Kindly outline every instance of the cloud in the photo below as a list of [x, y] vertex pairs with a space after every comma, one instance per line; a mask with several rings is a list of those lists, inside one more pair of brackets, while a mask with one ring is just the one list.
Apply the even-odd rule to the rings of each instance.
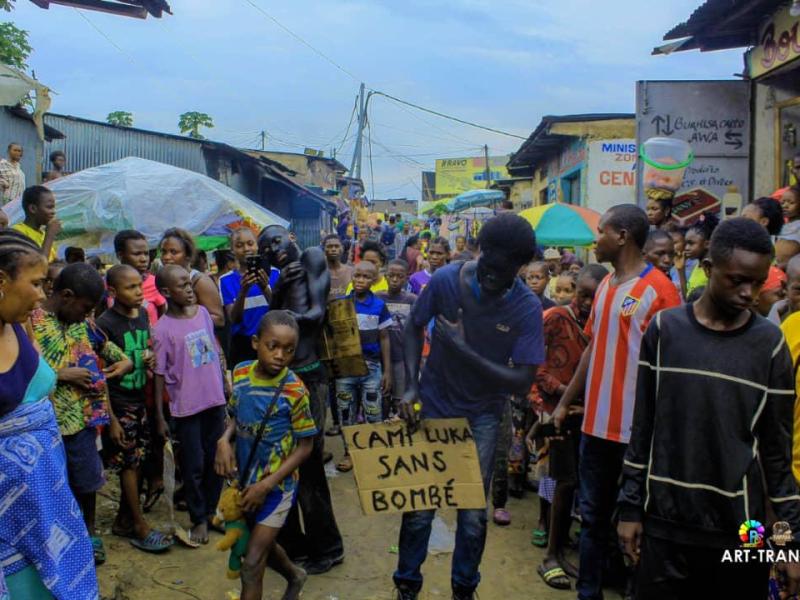
[[[574, 0], [370, 0], [296, 0], [290, 3], [254, 0], [257, 5], [357, 78], [351, 78], [244, 1], [170, 0], [175, 15], [142, 21], [90, 12], [84, 14], [101, 32], [96, 31], [74, 10], [54, 5], [48, 12], [24, 1], [7, 17], [30, 32], [34, 53], [30, 60], [37, 76], [55, 90], [53, 111], [103, 119], [110, 110], [125, 109], [135, 113], [137, 125], [174, 132], [180, 112], [197, 109], [213, 115], [216, 125], [210, 136], [233, 143], [249, 144], [263, 128], [277, 149], [298, 151], [305, 145], [339, 149], [359, 82], [427, 107], [526, 137], [544, 115], [601, 111], [633, 112], [636, 79], [728, 78], [741, 68], [741, 51], [702, 54], [690, 52], [664, 57], [649, 56], [666, 31], [690, 15], [698, 0], [672, 0], [665, 2]], [[520, 140], [457, 124], [374, 96], [371, 103], [373, 169], [377, 195], [419, 197], [418, 183], [421, 167], [432, 168], [435, 157], [476, 155], [486, 143], [493, 154], [516, 150]], [[353, 128], [338, 157], [348, 165], [354, 141]], [[371, 179], [366, 161], [361, 171], [370, 187]]]

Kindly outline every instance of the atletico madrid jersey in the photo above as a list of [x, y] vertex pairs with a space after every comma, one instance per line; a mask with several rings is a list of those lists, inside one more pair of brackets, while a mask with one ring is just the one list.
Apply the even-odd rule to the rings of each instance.
[[585, 332], [591, 339], [591, 356], [585, 390], [585, 412], [582, 430], [586, 434], [616, 442], [629, 443], [635, 398], [639, 356], [642, 337], [652, 317], [660, 310], [680, 305], [680, 297], [674, 285], [661, 271], [649, 265], [638, 276], [618, 286], [611, 285], [613, 275], [607, 275], [598, 288]]

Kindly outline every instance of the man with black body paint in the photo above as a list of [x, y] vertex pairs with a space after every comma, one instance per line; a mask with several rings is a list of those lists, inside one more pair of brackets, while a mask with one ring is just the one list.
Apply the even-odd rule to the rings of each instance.
[[[412, 425], [419, 415], [423, 418], [467, 418], [476, 444], [485, 493], [491, 481], [495, 449], [503, 408], [510, 394], [527, 392], [535, 379], [536, 367], [544, 361], [541, 302], [522, 282], [517, 275], [520, 268], [532, 259], [536, 248], [534, 231], [525, 220], [511, 213], [504, 213], [486, 222], [479, 233], [481, 256], [477, 261], [451, 264], [436, 271], [414, 306], [404, 333], [407, 390], [400, 407], [401, 415]], [[480, 578], [478, 570], [485, 543], [487, 516], [485, 509], [459, 510], [451, 579], [454, 600], [472, 600]], [[416, 600], [422, 585], [421, 567], [427, 555], [427, 546], [435, 510], [404, 513], [400, 535], [398, 565], [394, 578], [400, 600]], [[420, 365], [425, 329], [433, 318], [435, 322], [430, 354], [420, 381]], [[421, 415], [416, 412], [421, 402]]]
[[[319, 430], [310, 457], [301, 465], [297, 500], [279, 537], [279, 542], [295, 562], [300, 562], [309, 575], [325, 573], [344, 560], [343, 541], [336, 522], [323, 463], [325, 406], [328, 398], [328, 385], [326, 372], [317, 355], [317, 344], [323, 325], [326, 304], [331, 282], [325, 255], [319, 247], [311, 247], [302, 252], [291, 239], [289, 231], [280, 225], [267, 226], [260, 234], [258, 241], [259, 254], [282, 272], [274, 289], [270, 308], [288, 310], [298, 323], [300, 330], [299, 342], [291, 368], [301, 379], [308, 389], [312, 414]], [[300, 525], [299, 514], [300, 509], [303, 513], [304, 532]]]

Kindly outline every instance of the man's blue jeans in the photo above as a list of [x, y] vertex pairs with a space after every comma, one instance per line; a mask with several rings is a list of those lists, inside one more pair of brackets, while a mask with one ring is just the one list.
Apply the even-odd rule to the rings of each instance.
[[579, 473], [581, 526], [579, 575], [576, 587], [579, 600], [603, 600], [602, 575], [609, 549], [612, 516], [615, 509], [619, 488], [619, 482], [624, 455], [627, 445], [584, 434], [580, 443]]
[[365, 420], [369, 423], [378, 423], [383, 420], [382, 409], [381, 383], [382, 371], [380, 363], [368, 360], [366, 363], [369, 371], [367, 375], [360, 377], [348, 377], [337, 379], [335, 383], [337, 403], [341, 427], [356, 424], [359, 403], [364, 411]]
[[[487, 509], [463, 509], [458, 511], [455, 548], [452, 560], [451, 583], [461, 589], [474, 590], [480, 581], [479, 567], [485, 544], [487, 523]], [[398, 566], [394, 576], [395, 584], [417, 591], [421, 590], [423, 579], [420, 569], [427, 556], [428, 545], [435, 509], [404, 513], [400, 533]], [[499, 415], [485, 414], [468, 420], [476, 444], [485, 494], [488, 494], [494, 466], [494, 454], [501, 419]]]

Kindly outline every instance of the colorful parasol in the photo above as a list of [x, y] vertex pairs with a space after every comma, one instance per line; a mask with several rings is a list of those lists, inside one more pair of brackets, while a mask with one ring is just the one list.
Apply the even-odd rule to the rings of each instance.
[[522, 211], [518, 214], [532, 224], [536, 234], [537, 244], [545, 246], [589, 246], [595, 242], [600, 216], [596, 211], [583, 207], [561, 203], [555, 203], [535, 207]]

